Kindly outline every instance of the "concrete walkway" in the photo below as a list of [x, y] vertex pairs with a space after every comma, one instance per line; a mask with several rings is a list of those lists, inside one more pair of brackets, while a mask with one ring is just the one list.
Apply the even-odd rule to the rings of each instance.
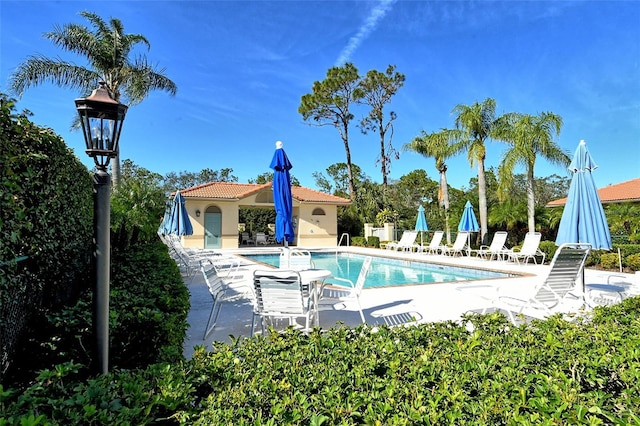
[[[470, 311], [478, 311], [489, 305], [489, 300], [496, 291], [496, 287], [501, 287], [510, 294], [519, 295], [531, 294], [531, 288], [545, 278], [550, 269], [550, 265], [516, 264], [504, 261], [489, 261], [473, 257], [455, 257], [396, 252], [385, 250], [350, 247], [350, 252], [433, 262], [445, 265], [460, 266], [497, 270], [519, 275], [516, 277], [437, 284], [398, 286], [363, 290], [360, 300], [367, 324], [384, 324], [386, 319], [393, 320], [411, 317], [418, 318], [418, 322], [430, 322], [460, 319], [461, 315]], [[213, 341], [231, 342], [231, 337], [250, 336], [252, 309], [250, 302], [224, 303], [217, 324], [206, 340], [202, 339], [212, 304], [212, 300], [201, 273], [197, 271], [193, 279], [185, 279], [191, 298], [191, 309], [188, 316], [189, 327], [184, 345], [184, 356], [190, 358], [195, 346], [204, 346], [210, 349]], [[326, 329], [342, 325], [356, 326], [362, 323], [355, 307], [340, 304], [329, 310], [321, 310], [319, 314], [320, 327]], [[606, 283], [609, 272], [585, 269], [585, 283]], [[244, 282], [252, 286], [252, 270], [265, 267], [242, 258], [243, 264], [242, 272]], [[246, 253], [247, 249], [227, 250], [225, 254]], [[625, 276], [625, 281], [632, 282], [634, 278], [631, 274], [616, 274]], [[255, 327], [259, 333], [261, 327]]]

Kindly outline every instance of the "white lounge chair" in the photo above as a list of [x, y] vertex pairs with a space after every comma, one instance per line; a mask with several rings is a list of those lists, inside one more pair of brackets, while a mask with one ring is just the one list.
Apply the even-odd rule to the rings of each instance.
[[251, 335], [254, 334], [256, 316], [260, 318], [263, 335], [266, 324], [272, 324], [272, 320], [283, 319], [289, 319], [289, 326], [295, 326], [298, 318], [304, 319], [303, 331], [310, 330], [311, 319], [314, 312], [313, 298], [308, 288], [304, 289], [299, 273], [291, 270], [255, 270], [253, 279], [255, 295], [254, 314], [251, 329]]
[[418, 249], [419, 245], [415, 244], [415, 240], [418, 233], [418, 231], [412, 230], [408, 230], [403, 232], [401, 239], [397, 243], [391, 242], [386, 245], [386, 249], [391, 250], [396, 250], [401, 249], [404, 251], [410, 251], [414, 248]]
[[444, 246], [441, 250], [444, 255], [454, 256], [458, 254], [462, 256], [464, 252], [468, 252], [467, 242], [469, 236], [469, 232], [459, 231], [452, 247]]
[[326, 278], [319, 292], [319, 309], [323, 303], [330, 304], [333, 306], [337, 303], [351, 300], [356, 302], [362, 323], [365, 323], [365, 319], [359, 299], [368, 273], [370, 269], [372, 261], [372, 257], [368, 256], [364, 260], [359, 275], [355, 284], [349, 279], [334, 277]]
[[251, 288], [244, 285], [238, 285], [234, 286], [217, 275], [216, 269], [209, 264], [203, 262], [200, 268], [213, 301], [207, 324], [204, 331], [203, 340], [205, 340], [208, 335], [215, 327], [223, 304], [253, 300]]
[[479, 257], [486, 259], [491, 260], [495, 259], [500, 261], [505, 253], [506, 248], [505, 246], [508, 234], [506, 231], [497, 231], [494, 235], [491, 244], [488, 246], [482, 244], [478, 250], [471, 250]]
[[430, 254], [437, 254], [445, 248], [442, 244], [442, 239], [445, 231], [435, 231], [433, 236], [428, 246], [424, 247], [421, 247], [420, 252], [424, 252]]
[[522, 246], [519, 250], [515, 249], [509, 250], [505, 250], [504, 254], [508, 256], [508, 260], [514, 261], [519, 264], [521, 259], [526, 263], [531, 259], [537, 264], [536, 256], [541, 256], [542, 258], [541, 264], [544, 264], [546, 254], [539, 249], [539, 245], [541, 240], [541, 234], [537, 231], [532, 233], [527, 233]]
[[508, 317], [512, 323], [516, 324], [516, 317], [521, 314], [536, 318], [543, 318], [556, 312], [567, 295], [576, 285], [576, 280], [581, 279], [586, 259], [591, 249], [591, 245], [583, 243], [565, 243], [558, 248], [551, 262], [551, 269], [546, 279], [535, 287], [531, 296], [525, 298], [504, 294], [506, 288], [498, 287], [496, 296], [492, 301], [491, 306], [484, 308], [483, 314], [491, 307], [500, 309], [507, 312]]

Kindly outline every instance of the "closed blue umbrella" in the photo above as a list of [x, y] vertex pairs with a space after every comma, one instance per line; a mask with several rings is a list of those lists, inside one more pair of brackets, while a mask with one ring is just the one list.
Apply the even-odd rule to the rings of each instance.
[[423, 245], [423, 232], [428, 231], [428, 227], [425, 215], [423, 206], [421, 204], [418, 209], [418, 215], [416, 221], [415, 230], [421, 232], [421, 245]]
[[458, 228], [459, 231], [475, 232], [479, 231], [479, 227], [473, 208], [472, 204], [467, 200]]
[[274, 174], [272, 186], [274, 202], [276, 213], [276, 224], [275, 237], [277, 242], [285, 241], [285, 247], [288, 242], [293, 242], [295, 233], [293, 228], [292, 213], [293, 209], [292, 202], [290, 175], [289, 171], [292, 166], [282, 146], [282, 141], [277, 141], [274, 155], [269, 168], [274, 169]]
[[167, 229], [168, 229], [168, 234], [174, 234], [179, 236], [186, 235], [193, 235], [193, 230], [185, 205], [185, 201], [179, 191], [176, 191], [171, 209], [170, 218]]
[[608, 225], [602, 204], [591, 172], [598, 167], [588, 151], [586, 144], [582, 139], [576, 150], [569, 168], [573, 173], [566, 204], [563, 211], [556, 240], [557, 245], [570, 242], [577, 243], [590, 243], [594, 249], [604, 249], [608, 250], [612, 248], [612, 242]]
[[[467, 200], [458, 228], [459, 231], [474, 232], [480, 231], [479, 225], [474, 212], [472, 204]], [[470, 254], [470, 234], [468, 234], [468, 238], [467, 245], [468, 248], [467, 253]]]
[[172, 203], [171, 203], [167, 201], [165, 208], [165, 212], [161, 223], [157, 232], [160, 234], [164, 235], [168, 235], [170, 232], [169, 228], [170, 220], [171, 215]]

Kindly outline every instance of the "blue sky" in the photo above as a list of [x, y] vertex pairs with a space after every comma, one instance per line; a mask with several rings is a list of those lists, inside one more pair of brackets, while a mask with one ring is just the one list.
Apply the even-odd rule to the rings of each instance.
[[[453, 127], [452, 109], [459, 104], [471, 104], [489, 97], [497, 100], [497, 113], [516, 112], [535, 114], [548, 110], [563, 117], [564, 125], [557, 141], [571, 156], [582, 138], [599, 166], [594, 175], [598, 187], [640, 177], [640, 1], [278, 1], [0, 1], [0, 91], [7, 93], [9, 74], [30, 54], [57, 56], [85, 65], [80, 59], [55, 47], [41, 35], [64, 23], [88, 23], [77, 14], [85, 10], [122, 20], [126, 32], [145, 35], [152, 45], [146, 56], [179, 86], [175, 98], [163, 92], [153, 92], [148, 99], [128, 111], [121, 139], [121, 156], [157, 173], [232, 168], [241, 183], [268, 171], [276, 140], [281, 140], [294, 167], [292, 172], [304, 186], [316, 188], [312, 174], [345, 159], [345, 149], [336, 128], [308, 126], [297, 111], [302, 96], [310, 92], [313, 82], [324, 79], [328, 68], [350, 61], [364, 74], [371, 69], [383, 71], [392, 63], [407, 80], [386, 110], [397, 112], [392, 143], [398, 150], [423, 130], [430, 132]], [[35, 123], [54, 129], [89, 167], [93, 165], [84, 153], [82, 134], [68, 131], [75, 112], [73, 91], [46, 85], [28, 89], [17, 108], [33, 111]], [[354, 121], [350, 131], [351, 160], [376, 182], [383, 180], [376, 164], [380, 144], [376, 134], [362, 135]], [[432, 179], [438, 179], [433, 160], [408, 152], [401, 152], [400, 159], [392, 163], [390, 178], [395, 180], [415, 169], [424, 168]], [[477, 172], [462, 155], [449, 160], [448, 181], [456, 188], [466, 187]], [[566, 171], [539, 158], [535, 171], [536, 176], [569, 175]], [[488, 142], [487, 167], [497, 166], [506, 146], [498, 142]], [[365, 110], [355, 108], [356, 119], [364, 116]]]

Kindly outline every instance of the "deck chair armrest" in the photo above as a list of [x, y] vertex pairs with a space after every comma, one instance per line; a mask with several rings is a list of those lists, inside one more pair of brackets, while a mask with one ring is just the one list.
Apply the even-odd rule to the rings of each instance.
[[[607, 278], [607, 284], [624, 283], [628, 283], [628, 279], [624, 276], [620, 275], [608, 275]], [[614, 281], [611, 280], [614, 279]]]
[[320, 289], [324, 289], [327, 285], [334, 285], [342, 287], [346, 287], [351, 289], [355, 289], [355, 284], [350, 280], [343, 278], [335, 277], [331, 277], [325, 279]]

